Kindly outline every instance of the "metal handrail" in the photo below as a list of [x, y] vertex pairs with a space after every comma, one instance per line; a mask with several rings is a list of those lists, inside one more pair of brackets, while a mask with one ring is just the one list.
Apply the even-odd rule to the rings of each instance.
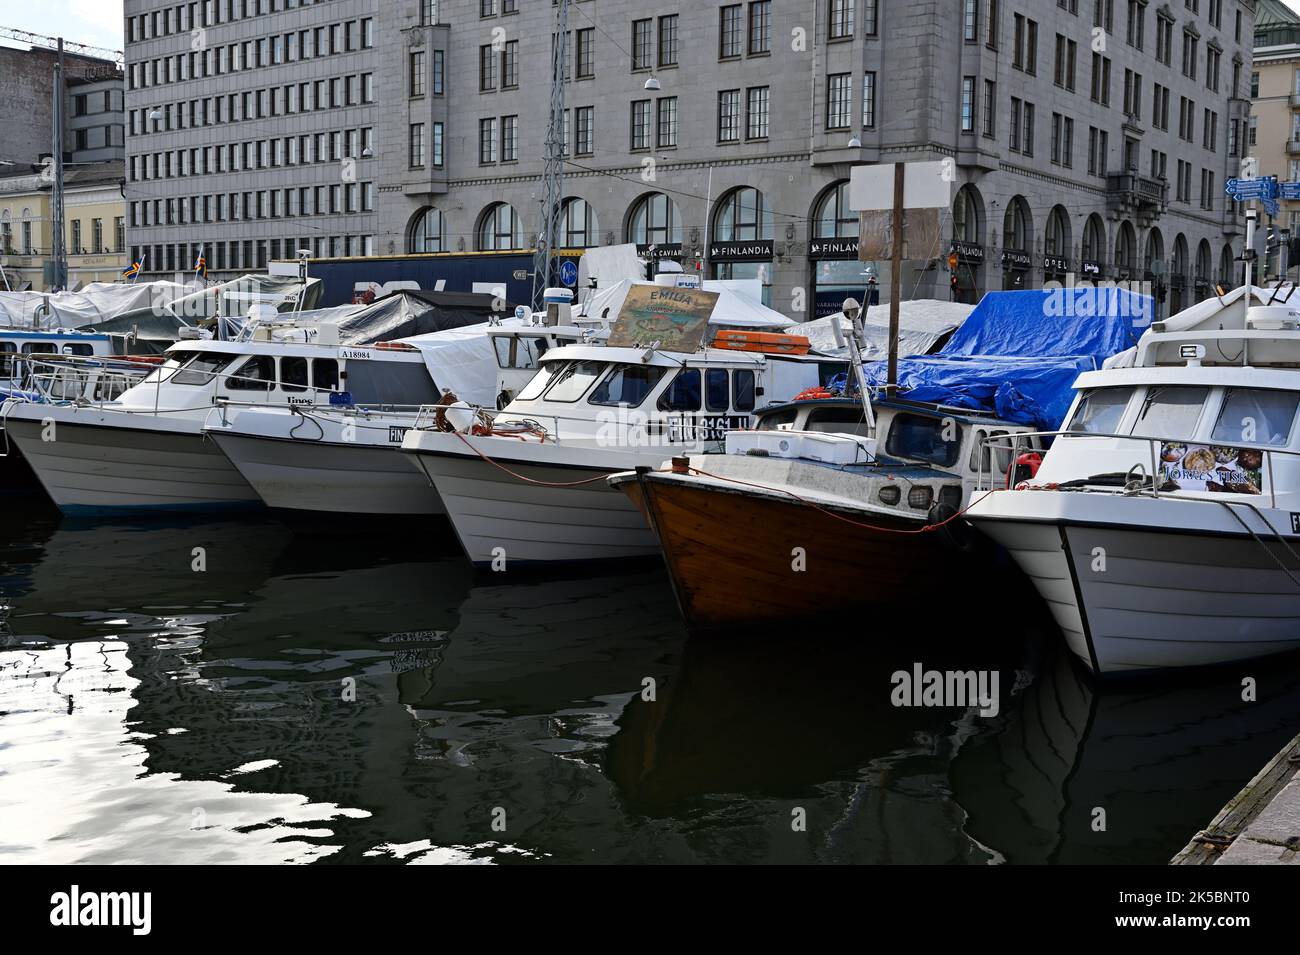
[[[1150, 455], [1150, 489], [1140, 482], [1137, 487], [1102, 493], [1122, 493], [1148, 495], [1158, 499], [1162, 495], [1158, 484], [1159, 466], [1159, 443], [1206, 444], [1212, 443], [1201, 439], [1092, 432], [1073, 430], [1023, 432], [983, 437], [979, 442], [981, 448], [988, 447], [988, 481], [985, 481], [985, 455], [981, 452], [976, 491], [986, 491], [995, 489], [993, 449], [1011, 451], [1008, 474], [996, 476], [1003, 488], [1009, 488], [1014, 469], [1022, 451], [1043, 449], [1023, 446], [1025, 439], [1064, 438], [1091, 438], [1143, 442], [1148, 444]], [[1272, 461], [1274, 454], [1300, 458], [1300, 451], [1259, 447], [1251, 447], [1262, 454], [1261, 467], [1267, 467], [1270, 502], [1272, 507], [1277, 508], [1277, 493]], [[1179, 500], [1206, 500], [1198, 497], [1180, 497]], [[1132, 467], [1141, 466], [1144, 462], [1138, 461]]]

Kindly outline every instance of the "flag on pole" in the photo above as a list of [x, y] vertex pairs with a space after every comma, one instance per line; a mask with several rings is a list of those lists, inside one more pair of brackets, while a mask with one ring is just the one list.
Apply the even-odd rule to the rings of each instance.
[[201, 250], [197, 256], [194, 266], [195, 277], [206, 278], [207, 267], [205, 258]]
[[134, 261], [129, 266], [122, 270], [122, 275], [127, 278], [133, 278], [138, 275], [142, 268], [142, 261]]

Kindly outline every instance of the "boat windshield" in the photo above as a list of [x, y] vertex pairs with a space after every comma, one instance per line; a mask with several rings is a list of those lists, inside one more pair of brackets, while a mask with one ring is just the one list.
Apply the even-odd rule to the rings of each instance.
[[1132, 431], [1136, 435], [1177, 439], [1186, 439], [1193, 436], [1209, 391], [1207, 386], [1155, 386], [1149, 387]]
[[666, 371], [660, 366], [636, 365], [613, 365], [597, 386], [588, 400], [590, 404], [605, 405], [633, 408], [640, 406], [656, 387]]
[[890, 427], [886, 444], [887, 453], [895, 457], [929, 462], [944, 467], [950, 467], [957, 461], [961, 444], [961, 429], [953, 426], [951, 419], [934, 418], [920, 415], [903, 413], [896, 415]]
[[1124, 412], [1135, 390], [1131, 387], [1108, 387], [1093, 389], [1087, 392], [1079, 404], [1066, 430], [1098, 434], [1113, 434], [1117, 433]]
[[171, 378], [171, 383], [179, 385], [200, 386], [209, 384], [216, 374], [220, 373], [237, 356], [218, 352], [200, 352], [192, 355]]
[[604, 361], [576, 360], [570, 362], [555, 375], [555, 379], [545, 393], [545, 400], [559, 402], [575, 402], [581, 398], [596, 380], [606, 365]]
[[553, 362], [543, 365], [538, 371], [524, 386], [517, 396], [517, 400], [536, 400], [567, 363], [563, 362]]
[[1228, 443], [1280, 447], [1288, 445], [1300, 398], [1300, 393], [1260, 389], [1228, 388], [1225, 392], [1222, 408], [1212, 433], [1212, 441]]

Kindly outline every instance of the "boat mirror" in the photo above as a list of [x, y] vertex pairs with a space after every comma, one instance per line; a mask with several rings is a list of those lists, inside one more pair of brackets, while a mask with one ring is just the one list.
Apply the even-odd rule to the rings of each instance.
[[854, 297], [847, 297], [842, 304], [842, 309], [846, 317], [852, 322], [858, 317], [861, 309], [860, 303]]

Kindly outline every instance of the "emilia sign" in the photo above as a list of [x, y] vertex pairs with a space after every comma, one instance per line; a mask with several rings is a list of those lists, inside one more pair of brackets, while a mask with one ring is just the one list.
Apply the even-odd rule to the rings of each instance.
[[668, 351], [693, 352], [699, 349], [707, 324], [719, 297], [718, 293], [693, 289], [662, 286], [632, 285], [624, 300], [608, 341], [610, 347], [629, 347], [658, 342], [658, 347]]

